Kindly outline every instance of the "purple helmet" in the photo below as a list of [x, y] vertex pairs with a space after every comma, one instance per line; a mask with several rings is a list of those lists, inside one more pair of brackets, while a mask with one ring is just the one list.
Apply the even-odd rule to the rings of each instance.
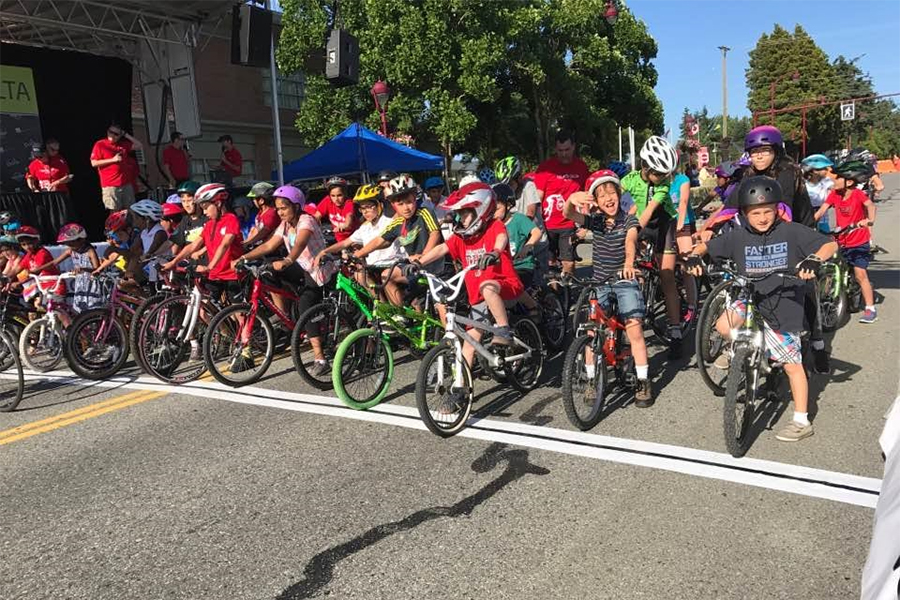
[[744, 152], [741, 156], [736, 163], [738, 167], [745, 167], [750, 166], [749, 152]]
[[749, 151], [750, 149], [762, 146], [773, 146], [777, 153], [783, 149], [783, 140], [781, 132], [775, 126], [766, 125], [753, 128], [749, 131], [745, 137], [744, 147], [745, 151]]
[[717, 166], [715, 170], [715, 176], [728, 179], [732, 177], [738, 168], [738, 166], [735, 162], [731, 161], [726, 161]]
[[301, 206], [305, 205], [305, 195], [301, 190], [293, 186], [286, 185], [278, 188], [273, 192], [272, 197], [276, 198], [280, 197], [288, 200], [293, 204], [297, 204]]

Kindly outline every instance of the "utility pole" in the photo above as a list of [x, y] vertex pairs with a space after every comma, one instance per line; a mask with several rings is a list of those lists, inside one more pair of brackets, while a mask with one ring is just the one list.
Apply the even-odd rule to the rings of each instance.
[[722, 52], [722, 93], [723, 101], [722, 116], [723, 120], [722, 125], [722, 137], [723, 139], [727, 137], [728, 118], [727, 103], [727, 88], [726, 65], [726, 55], [730, 48], [725, 46], [720, 46], [718, 47]]

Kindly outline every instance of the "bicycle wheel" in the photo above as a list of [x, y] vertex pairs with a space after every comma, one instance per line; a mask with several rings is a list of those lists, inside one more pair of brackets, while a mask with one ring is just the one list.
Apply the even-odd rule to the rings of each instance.
[[[653, 285], [653, 299], [644, 296], [647, 302], [647, 314], [645, 318], [660, 341], [668, 345], [672, 341], [668, 334], [668, 316], [664, 293], [658, 275], [654, 273], [656, 280]], [[693, 298], [699, 298], [699, 290], [696, 278], [692, 277], [686, 278], [681, 268], [676, 268], [676, 285], [680, 306], [680, 324], [682, 335], [682, 340], [685, 340], [697, 319], [696, 315], [689, 314], [688, 301], [692, 289]]]
[[754, 419], [760, 386], [759, 365], [753, 362], [754, 349], [746, 346], [737, 348], [730, 365], [723, 408], [724, 437], [727, 450], [735, 458], [743, 456], [749, 448], [748, 434]]
[[[189, 309], [190, 296], [182, 295], [169, 297], [150, 309], [143, 315], [138, 339], [139, 362], [147, 373], [167, 383], [180, 384], [196, 380], [202, 375], [206, 367], [201, 355], [200, 345], [206, 328], [199, 316], [190, 339], [182, 339], [185, 316]], [[193, 351], [192, 339], [196, 342], [197, 351]]]
[[9, 412], [14, 410], [22, 400], [24, 392], [24, 373], [18, 352], [11, 338], [5, 332], [0, 332], [0, 412]]
[[128, 335], [125, 327], [118, 318], [111, 316], [108, 308], [99, 308], [82, 312], [68, 329], [66, 336], [65, 355], [70, 368], [81, 377], [93, 380], [105, 379], [113, 376], [120, 370], [127, 360], [129, 351]]
[[46, 316], [32, 322], [28, 325], [19, 337], [19, 354], [24, 366], [34, 371], [41, 372], [46, 372], [56, 368], [63, 359], [65, 342], [61, 327], [54, 327]]
[[253, 316], [252, 322], [248, 323], [251, 317], [252, 305], [244, 303], [230, 306], [219, 312], [211, 321], [203, 339], [203, 353], [207, 368], [217, 381], [230, 386], [240, 386], [254, 383], [262, 377], [271, 364], [274, 356], [275, 346], [274, 333], [270, 322], [257, 311]]
[[540, 332], [535, 324], [529, 319], [519, 319], [512, 327], [514, 337], [521, 343], [515, 343], [507, 348], [506, 356], [515, 356], [524, 353], [528, 354], [520, 359], [505, 363], [503, 369], [511, 386], [523, 394], [532, 390], [537, 386], [542, 372], [544, 353]]
[[[443, 438], [451, 437], [463, 429], [471, 412], [474, 396], [471, 371], [463, 359], [458, 365], [455, 356], [455, 347], [447, 341], [443, 341], [429, 351], [423, 359], [418, 372], [416, 382], [416, 403], [421, 418], [429, 431]], [[458, 368], [461, 368], [460, 379], [461, 388], [454, 387]], [[456, 401], [451, 403], [451, 397]]]
[[[350, 315], [331, 301], [326, 301], [309, 308], [298, 320], [291, 337], [291, 353], [296, 371], [308, 384], [320, 390], [332, 389], [332, 369], [328, 364], [333, 360], [340, 342], [358, 327]], [[326, 365], [322, 369], [317, 368], [315, 352], [309, 337], [317, 337]]]
[[[560, 350], [563, 347], [566, 335], [568, 318], [562, 303], [559, 298], [548, 290], [544, 290], [540, 295], [539, 302], [542, 314], [542, 329], [549, 349], [555, 352]], [[573, 322], [575, 318], [573, 315]]]
[[[562, 378], [562, 399], [567, 417], [574, 426], [583, 431], [589, 430], [598, 424], [603, 415], [609, 385], [609, 377], [606, 361], [599, 344], [595, 344], [595, 337], [585, 334], [574, 339], [564, 359]], [[593, 377], [588, 376], [588, 365], [593, 362]], [[588, 350], [593, 351], [593, 359], [588, 361]], [[596, 336], [600, 335], [600, 331], [595, 331]]]
[[719, 317], [724, 311], [728, 296], [727, 292], [732, 283], [728, 281], [723, 281], [714, 287], [706, 298], [698, 318], [698, 328], [695, 339], [695, 353], [699, 372], [704, 383], [716, 396], [724, 396], [726, 383], [728, 371], [714, 367], [714, 361], [721, 353], [726, 351], [728, 343], [715, 329], [715, 325]]
[[364, 410], [376, 405], [383, 399], [389, 388], [392, 381], [394, 360], [389, 341], [377, 330], [369, 328], [353, 331], [338, 347], [332, 366], [332, 378], [335, 392], [340, 400], [349, 407], [358, 410]]
[[142, 354], [140, 350], [140, 336], [144, 318], [148, 315], [150, 310], [158, 305], [164, 300], [173, 296], [173, 292], [169, 291], [163, 291], [152, 295], [141, 302], [136, 309], [132, 316], [129, 328], [129, 341], [130, 353], [139, 367], [144, 371], [149, 373], [148, 369], [142, 362]]

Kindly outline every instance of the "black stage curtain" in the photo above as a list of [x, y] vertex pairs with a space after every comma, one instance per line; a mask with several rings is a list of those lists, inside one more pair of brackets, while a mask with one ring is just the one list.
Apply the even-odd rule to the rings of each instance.
[[13, 211], [19, 218], [21, 224], [37, 227], [41, 233], [43, 244], [55, 244], [57, 234], [61, 226], [76, 219], [72, 207], [71, 199], [67, 194], [55, 192], [35, 194], [27, 193], [18, 193], [0, 194], [0, 210], [6, 210]]
[[[61, 153], [69, 165], [75, 179], [69, 184], [72, 214], [67, 218], [81, 223], [87, 228], [92, 239], [100, 240], [107, 210], [102, 205], [98, 173], [90, 164], [90, 153], [95, 141], [105, 136], [108, 125], [115, 120], [131, 133], [132, 65], [125, 60], [75, 52], [54, 50], [4, 43], [0, 49], [3, 65], [29, 67], [33, 72], [43, 136], [57, 138], [61, 146]], [[28, 220], [22, 214], [23, 222]]]

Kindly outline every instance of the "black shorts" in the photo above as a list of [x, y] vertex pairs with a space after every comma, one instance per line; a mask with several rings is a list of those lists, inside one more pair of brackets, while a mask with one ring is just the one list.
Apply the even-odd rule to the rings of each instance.
[[677, 246], [675, 240], [675, 232], [676, 220], [666, 213], [662, 209], [658, 209], [659, 212], [649, 221], [647, 225], [641, 233], [641, 238], [652, 242], [655, 254], [672, 253], [677, 253]]
[[562, 261], [574, 261], [574, 253], [572, 241], [574, 233], [574, 229], [547, 229], [550, 256]]
[[517, 275], [522, 283], [525, 290], [527, 290], [532, 286], [534, 278], [534, 273], [535, 273], [533, 269], [515, 269]]
[[204, 283], [204, 286], [216, 301], [226, 301], [232, 303], [240, 303], [245, 301], [243, 291], [243, 287], [240, 281], [208, 280]]

